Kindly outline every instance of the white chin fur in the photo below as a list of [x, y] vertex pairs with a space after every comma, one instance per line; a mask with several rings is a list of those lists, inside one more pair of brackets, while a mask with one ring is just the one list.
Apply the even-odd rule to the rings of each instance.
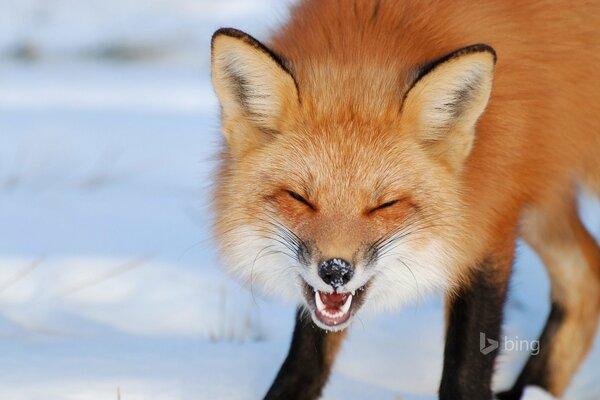
[[[242, 227], [229, 234], [227, 250], [224, 256], [225, 271], [254, 291], [269, 297], [275, 297], [298, 304], [303, 303], [302, 287], [301, 280], [298, 275], [292, 273], [294, 262], [291, 258], [281, 253], [273, 251], [264, 251], [265, 247], [275, 250], [276, 242], [250, 233], [256, 232], [256, 228], [248, 227]], [[280, 249], [284, 252], [288, 249]]]
[[[376, 272], [370, 282], [361, 310], [376, 312], [397, 308], [407, 303], [415, 301], [433, 291], [442, 291], [450, 286], [452, 258], [447, 254], [444, 241], [432, 239], [428, 245], [413, 249], [408, 242], [394, 249], [396, 256], [382, 257], [372, 271]], [[254, 291], [298, 304], [305, 303], [302, 279], [318, 290], [328, 291], [315, 272], [293, 267], [297, 263], [288, 256], [275, 252], [264, 252], [263, 249], [268, 246], [275, 250], [277, 244], [271, 240], [248, 233], [256, 230], [251, 227], [242, 227], [229, 235], [225, 262], [227, 271]], [[365, 268], [359, 268], [353, 280], [358, 285], [364, 285], [372, 276], [366, 276]], [[347, 322], [335, 327], [325, 326], [313, 315], [316, 324], [324, 329], [339, 330], [347, 326]], [[404, 255], [407, 266], [398, 261]], [[320, 300], [316, 295], [315, 301], [318, 307]], [[263, 252], [257, 260], [257, 255]]]
[[452, 275], [449, 269], [453, 264], [444, 247], [442, 241], [432, 240], [428, 245], [418, 249], [412, 249], [407, 245], [399, 246], [393, 251], [400, 256], [405, 255], [406, 265], [399, 262], [396, 257], [383, 258], [378, 261], [377, 269], [378, 273], [372, 280], [362, 308], [367, 311], [376, 313], [385, 310], [391, 310], [396, 309], [405, 304], [412, 303], [433, 292], [444, 292], [450, 285]]

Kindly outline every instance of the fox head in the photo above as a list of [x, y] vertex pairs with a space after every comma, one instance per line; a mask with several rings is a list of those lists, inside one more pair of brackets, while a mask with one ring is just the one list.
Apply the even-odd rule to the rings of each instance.
[[475, 127], [490, 98], [496, 53], [486, 44], [462, 48], [433, 63], [393, 74], [378, 71], [353, 71], [351, 66], [307, 64], [297, 69], [299, 61], [285, 59], [245, 33], [232, 29], [219, 29], [212, 38], [212, 81], [221, 105], [222, 131], [225, 139], [215, 193], [216, 235], [226, 269], [253, 288], [288, 298], [306, 306], [317, 326], [334, 331], [345, 327], [359, 308], [382, 308], [398, 306], [431, 290], [448, 289], [457, 278], [461, 235], [467, 234], [462, 222], [461, 172], [475, 140]]

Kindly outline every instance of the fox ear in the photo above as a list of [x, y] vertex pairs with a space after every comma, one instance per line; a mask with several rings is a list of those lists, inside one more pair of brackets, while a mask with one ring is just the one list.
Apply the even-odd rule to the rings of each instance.
[[240, 126], [246, 125], [244, 130], [259, 130], [263, 133], [277, 131], [285, 114], [298, 104], [298, 93], [296, 84], [284, 60], [254, 38], [238, 30], [227, 28], [216, 30], [212, 38], [211, 51], [212, 82], [222, 108], [223, 132], [230, 143], [241, 140], [253, 140], [249, 138], [233, 138]]
[[456, 51], [431, 64], [421, 68], [419, 76], [405, 97], [402, 112], [402, 125], [418, 135], [421, 144], [437, 158], [445, 162], [455, 170], [459, 170], [472, 148], [475, 136], [475, 128], [477, 121], [487, 106], [491, 91], [496, 57], [495, 51], [487, 45], [473, 45]]

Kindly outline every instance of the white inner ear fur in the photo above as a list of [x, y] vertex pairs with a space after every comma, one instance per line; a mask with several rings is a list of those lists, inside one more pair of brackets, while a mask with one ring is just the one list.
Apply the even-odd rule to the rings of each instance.
[[213, 42], [212, 63], [212, 77], [215, 90], [221, 104], [224, 119], [235, 119], [244, 118], [262, 128], [277, 130], [278, 121], [289, 102], [297, 100], [297, 92], [293, 78], [263, 49], [250, 43], [243, 39], [222, 34], [215, 37]]
[[418, 134], [421, 142], [432, 147], [436, 156], [445, 158], [452, 166], [458, 169], [472, 148], [476, 123], [488, 104], [491, 91], [494, 67], [494, 57], [490, 52], [482, 51], [457, 56], [435, 67], [418, 81], [406, 96], [403, 112], [403, 124]]

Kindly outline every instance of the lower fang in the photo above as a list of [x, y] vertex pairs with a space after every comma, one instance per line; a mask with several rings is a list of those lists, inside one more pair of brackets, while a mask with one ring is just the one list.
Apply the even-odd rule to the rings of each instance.
[[349, 311], [352, 301], [353, 297], [352, 293], [351, 295], [349, 295], [344, 304], [341, 308], [342, 313], [345, 314]]

